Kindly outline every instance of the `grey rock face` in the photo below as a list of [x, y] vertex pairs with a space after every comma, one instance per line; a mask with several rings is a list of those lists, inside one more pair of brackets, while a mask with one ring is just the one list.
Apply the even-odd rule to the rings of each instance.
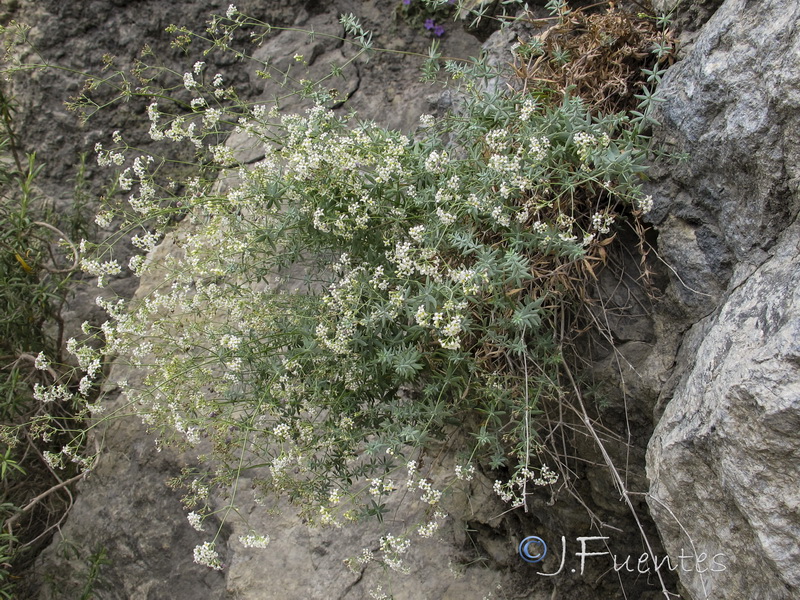
[[[694, 598], [737, 599], [768, 599], [795, 598], [800, 588], [800, 574], [795, 566], [800, 560], [800, 487], [800, 344], [800, 228], [793, 226], [774, 248], [774, 255], [730, 294], [698, 348], [694, 366], [669, 403], [650, 444], [648, 473], [652, 481], [650, 506], [670, 555], [707, 553], [706, 574], [694, 567], [681, 573], [681, 579]], [[722, 568], [711, 568], [711, 558], [717, 553]]]
[[727, 287], [735, 266], [743, 263], [758, 264], [783, 229], [796, 217], [800, 203], [798, 188], [800, 173], [800, 150], [797, 143], [800, 132], [800, 72], [795, 68], [800, 57], [800, 39], [794, 26], [800, 16], [800, 6], [794, 2], [775, 0], [755, 4], [740, 0], [728, 0], [702, 29], [689, 57], [674, 66], [664, 78], [661, 95], [666, 98], [659, 115], [662, 125], [658, 135], [669, 151], [689, 153], [687, 162], [663, 166], [655, 173], [653, 223], [658, 227], [662, 258], [677, 271], [686, 285], [675, 288], [680, 300], [699, 318], [711, 310]]
[[[798, 191], [800, 104], [800, 36], [796, 27], [800, 12], [797, 2], [775, 0], [759, 3], [731, 0], [724, 3], [699, 32], [690, 54], [667, 73], [662, 88], [661, 127], [656, 133], [673, 151], [689, 153], [688, 161], [659, 168], [651, 188], [656, 202], [651, 217], [658, 230], [658, 252], [672, 272], [672, 280], [656, 313], [657, 349], [650, 356], [667, 355], [674, 347], [676, 360], [658, 400], [666, 408], [648, 448], [649, 505], [670, 556], [708, 554], [700, 568], [690, 560], [677, 572], [692, 598], [789, 598], [798, 596], [797, 542], [800, 537], [798, 478], [800, 404], [797, 353], [798, 319], [798, 236], [796, 223], [800, 198]], [[716, 553], [724, 569], [709, 563]]]
[[695, 31], [703, 25], [717, 9], [722, 4], [724, 0], [652, 0], [651, 4], [655, 14], [668, 16], [672, 22], [680, 26], [684, 33], [687, 31]]

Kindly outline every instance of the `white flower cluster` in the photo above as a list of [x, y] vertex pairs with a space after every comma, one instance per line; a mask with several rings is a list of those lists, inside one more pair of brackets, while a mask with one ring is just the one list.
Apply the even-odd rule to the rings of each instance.
[[44, 451], [43, 456], [46, 463], [50, 468], [54, 470], [63, 468], [63, 457], [61, 453], [56, 453], [49, 451]]
[[614, 214], [604, 214], [597, 212], [592, 217], [592, 228], [601, 234], [608, 234], [615, 219]]
[[505, 210], [503, 205], [497, 204], [492, 208], [491, 215], [492, 219], [498, 224], [504, 227], [509, 227], [510, 223], [510, 217]]
[[38, 370], [46, 370], [51, 367], [49, 361], [43, 351], [40, 352], [35, 359], [34, 367]]
[[365, 547], [358, 556], [356, 560], [359, 564], [364, 565], [368, 564], [374, 560], [374, 555], [371, 549]]
[[437, 207], [436, 214], [443, 226], [448, 226], [453, 224], [456, 220], [456, 216], [452, 214], [447, 212], [441, 207]]
[[519, 110], [519, 120], [524, 123], [529, 121], [531, 116], [538, 107], [538, 106], [535, 100], [531, 98], [526, 98], [523, 103]]
[[98, 142], [95, 145], [94, 149], [97, 154], [97, 164], [102, 167], [117, 166], [121, 166], [125, 160], [124, 154], [114, 150], [104, 151], [102, 144]]
[[205, 110], [203, 117], [203, 125], [205, 129], [213, 129], [220, 120], [222, 116], [222, 111], [212, 107], [210, 107]]
[[280, 423], [273, 428], [273, 432], [274, 436], [278, 439], [288, 439], [290, 432], [290, 427], [285, 423]]
[[437, 521], [433, 520], [425, 524], [421, 525], [417, 528], [417, 534], [421, 537], [425, 538], [429, 538], [433, 536], [435, 532], [439, 529], [440, 524]]
[[425, 128], [429, 128], [433, 127], [435, 123], [435, 119], [433, 115], [429, 114], [423, 114], [419, 117], [420, 127]]
[[146, 232], [145, 234], [139, 235], [134, 235], [131, 239], [132, 244], [146, 253], [152, 252], [155, 248], [160, 238], [159, 234], [152, 232]]
[[[459, 336], [462, 330], [465, 317], [463, 313], [466, 309], [468, 304], [464, 301], [456, 302], [449, 300], [443, 305], [443, 311], [438, 311], [431, 314], [427, 312], [424, 304], [419, 305], [415, 314], [415, 320], [418, 326], [435, 329], [439, 343], [446, 349], [457, 350], [462, 346]], [[464, 276], [471, 278], [474, 274], [468, 273]]]
[[387, 595], [383, 590], [382, 585], [379, 585], [374, 589], [369, 590], [369, 595], [372, 600], [390, 600], [390, 596]]
[[502, 174], [515, 174], [521, 170], [522, 155], [521, 151], [513, 156], [502, 154], [492, 154], [489, 159], [488, 164], [489, 168]]
[[95, 217], [95, 223], [101, 228], [107, 228], [111, 223], [114, 216], [113, 212], [109, 211], [100, 211]]
[[384, 494], [389, 493], [395, 489], [394, 483], [390, 480], [382, 480], [379, 478], [375, 478], [370, 481], [370, 485], [369, 492], [372, 496], [376, 497], [380, 497]]
[[441, 500], [442, 494], [441, 490], [436, 490], [427, 479], [421, 479], [416, 482], [416, 486], [422, 493], [420, 498], [422, 502], [432, 505], [436, 505]]
[[429, 172], [435, 174], [441, 174], [445, 172], [448, 158], [446, 152], [434, 151], [430, 153], [425, 162], [425, 169]]
[[201, 515], [193, 511], [187, 514], [187, 518], [192, 528], [198, 531], [203, 531], [202, 519]]
[[390, 568], [395, 571], [406, 574], [410, 572], [409, 566], [404, 565], [402, 555], [407, 553], [411, 545], [410, 539], [403, 537], [396, 537], [392, 534], [388, 534], [380, 539], [380, 549], [384, 556], [384, 563]]
[[248, 534], [239, 537], [239, 542], [246, 548], [257, 548], [262, 549], [267, 547], [270, 542], [270, 537], [266, 535]]
[[190, 91], [196, 89], [199, 85], [191, 72], [186, 72], [183, 76], [183, 84], [186, 89]]
[[531, 137], [529, 145], [529, 156], [538, 161], [544, 160], [551, 145], [549, 138], [543, 136], [539, 137]]
[[546, 465], [543, 465], [540, 469], [538, 475], [533, 471], [527, 467], [523, 467], [517, 470], [512, 479], [505, 483], [496, 480], [493, 485], [493, 491], [505, 502], [510, 503], [514, 508], [525, 505], [525, 490], [527, 482], [530, 482], [537, 486], [545, 486], [554, 484], [558, 479], [559, 475], [552, 470]]
[[36, 382], [34, 385], [33, 396], [37, 401], [44, 403], [59, 402], [64, 402], [72, 399], [72, 395], [67, 388], [63, 384], [59, 384], [50, 386], [45, 386]]
[[455, 465], [455, 474], [457, 479], [461, 480], [468, 481], [472, 480], [475, 473], [475, 469], [474, 465], [470, 464], [465, 467], [461, 465]]
[[324, 506], [320, 506], [318, 512], [318, 516], [316, 520], [316, 523], [323, 527], [327, 527], [332, 526], [337, 528], [341, 528], [342, 524], [335, 518], [335, 516], [328, 507]]
[[578, 132], [573, 137], [573, 142], [576, 146], [578, 155], [581, 161], [585, 163], [594, 149], [601, 148], [606, 148], [610, 143], [610, 137], [604, 132], [599, 138], [592, 134], [584, 132]]
[[97, 286], [101, 288], [105, 286], [105, 278], [109, 276], [118, 275], [121, 271], [121, 267], [117, 260], [112, 260], [101, 262], [96, 260], [83, 258], [81, 261], [81, 268], [89, 275], [98, 277]]
[[407, 479], [406, 484], [408, 489], [412, 491], [416, 489], [417, 480], [416, 479], [416, 475], [418, 470], [418, 466], [416, 461], [412, 460], [407, 462], [406, 466], [407, 474]]
[[417, 273], [423, 277], [429, 277], [436, 282], [441, 280], [440, 268], [441, 260], [437, 255], [435, 248], [425, 247], [416, 247], [410, 242], [404, 241], [395, 243], [394, 249], [386, 252], [386, 258], [396, 266], [398, 277], [410, 277]]
[[159, 141], [164, 139], [164, 135], [159, 128], [160, 114], [158, 109], [158, 105], [156, 102], [152, 102], [147, 108], [147, 112], [150, 123], [149, 134], [152, 140]]
[[201, 565], [217, 570], [222, 570], [223, 566], [220, 561], [218, 552], [215, 549], [215, 545], [210, 542], [206, 542], [194, 548], [193, 554], [194, 562]]
[[461, 286], [461, 290], [464, 295], [476, 295], [480, 290], [480, 282], [487, 279], [485, 275], [481, 276], [475, 269], [462, 268], [455, 269], [451, 269], [448, 274], [450, 281], [457, 285]]
[[436, 510], [431, 520], [417, 527], [417, 533], [420, 537], [429, 538], [433, 536], [436, 531], [440, 528], [441, 522], [446, 518], [446, 514], [440, 510]]

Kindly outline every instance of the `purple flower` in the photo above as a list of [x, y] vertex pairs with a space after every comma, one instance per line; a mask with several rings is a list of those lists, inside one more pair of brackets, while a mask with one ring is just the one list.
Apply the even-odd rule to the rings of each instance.
[[441, 37], [445, 32], [445, 28], [441, 25], [436, 25], [433, 29], [433, 34], [438, 37]]
[[409, 5], [411, 2], [411, 0], [402, 0], [402, 3], [405, 5]]
[[435, 26], [436, 27], [434, 19], [430, 18], [424, 22], [424, 26], [426, 30], [433, 30]]

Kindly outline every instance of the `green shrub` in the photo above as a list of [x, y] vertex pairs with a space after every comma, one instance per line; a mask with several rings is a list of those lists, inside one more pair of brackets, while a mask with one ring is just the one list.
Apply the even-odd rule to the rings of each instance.
[[[431, 447], [446, 440], [460, 452], [456, 479], [469, 479], [477, 468], [494, 476], [496, 493], [513, 506], [524, 506], [533, 487], [554, 484], [559, 469], [541, 445], [539, 411], [545, 399], [562, 400], [563, 331], [579, 312], [585, 283], [602, 265], [617, 224], [647, 211], [651, 200], [640, 191], [649, 141], [645, 133], [654, 96], [646, 90], [634, 112], [610, 112], [571, 93], [570, 83], [535, 79], [530, 70], [538, 56], [557, 63], [565, 61], [564, 46], [548, 48], [532, 39], [517, 46], [514, 69], [493, 68], [485, 59], [444, 63], [444, 73], [460, 99], [457, 111], [438, 117], [424, 115], [413, 138], [329, 109], [332, 99], [319, 87], [262, 63], [258, 73], [302, 82], [298, 92], [316, 103], [302, 114], [281, 114], [274, 105], [246, 103], [200, 60], [169, 90], [151, 88], [154, 75], [135, 94], [154, 97], [148, 109], [152, 140], [195, 148], [197, 168], [181, 182], [167, 175], [174, 160], [129, 146], [122, 132], [96, 147], [98, 163], [116, 170], [120, 201], [97, 215], [100, 223], [118, 222], [142, 252], [127, 265], [136, 275], [162, 281], [149, 294], [129, 302], [100, 300], [110, 318], [95, 335], [103, 337], [105, 354], [144, 370], [142, 385], [120, 382], [134, 411], [166, 442], [201, 452], [206, 472], [187, 471], [172, 483], [185, 487], [190, 520], [198, 529], [211, 513], [235, 510], [238, 477], [247, 470], [260, 494], [287, 494], [311, 524], [337, 526], [364, 516], [382, 516], [388, 492], [404, 485], [430, 506], [430, 521], [382, 540], [381, 561], [400, 571], [411, 535], [430, 536], [445, 515], [439, 507], [445, 484], [430, 480], [421, 465]], [[275, 30], [230, 8], [225, 16], [214, 16], [204, 35], [171, 26], [177, 47], [246, 53], [229, 47], [235, 31], [243, 28], [258, 40]], [[110, 246], [84, 243], [84, 270], [102, 280], [123, 271]], [[247, 135], [266, 155], [254, 164], [239, 164], [235, 150], [218, 142], [232, 128]], [[100, 352], [72, 341], [89, 385], [99, 376]], [[352, 15], [341, 20], [360, 57], [371, 48], [370, 38]], [[195, 548], [196, 561], [221, 569], [213, 540]], [[227, 489], [227, 505], [215, 510], [208, 496], [212, 488]], [[425, 71], [430, 77], [439, 70], [435, 46]], [[247, 545], [266, 545], [267, 536], [254, 534], [242, 540]], [[170, 244], [171, 254], [152, 254], [158, 243]], [[661, 72], [655, 59], [649, 83], [655, 85]], [[75, 107], [96, 106], [87, 94]], [[139, 65], [139, 73], [157, 73], [155, 66]], [[563, 2], [552, 9], [565, 18]]]

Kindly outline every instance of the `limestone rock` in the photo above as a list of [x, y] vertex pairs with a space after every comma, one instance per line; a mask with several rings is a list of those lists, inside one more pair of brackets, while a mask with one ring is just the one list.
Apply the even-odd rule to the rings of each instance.
[[794, 26], [800, 16], [800, 5], [786, 0], [772, 0], [755, 5], [742, 0], [728, 0], [704, 26], [690, 55], [670, 69], [663, 81], [660, 94], [665, 100], [658, 114], [662, 126], [655, 132], [668, 151], [690, 155], [687, 161], [663, 165], [655, 172], [653, 190], [655, 205], [650, 217], [658, 229], [661, 257], [676, 270], [684, 285], [676, 284], [674, 291], [696, 320], [713, 310], [727, 286], [737, 264], [758, 264], [783, 229], [794, 219], [800, 208], [800, 151], [797, 142], [800, 135], [800, 74], [795, 67], [800, 57], [800, 39]]
[[800, 405], [797, 365], [798, 305], [797, 219], [799, 204], [800, 75], [795, 66], [800, 58], [800, 36], [796, 28], [800, 12], [797, 2], [773, 0], [756, 5], [742, 0], [727, 0], [699, 31], [690, 53], [664, 77], [657, 135], [671, 151], [688, 153], [688, 160], [657, 168], [651, 188], [656, 203], [650, 216], [658, 232], [658, 251], [672, 280], [654, 314], [656, 339], [648, 361], [674, 356], [674, 366], [663, 360], [658, 412], [667, 406], [648, 448], [649, 505], [670, 555], [708, 553], [703, 570], [717, 552], [727, 568], [703, 573], [691, 566], [677, 571], [691, 598], [788, 598], [797, 596], [798, 495], [797, 490]]
[[[794, 226], [774, 248], [774, 255], [729, 296], [702, 340], [691, 372], [669, 403], [650, 444], [648, 474], [652, 481], [650, 506], [670, 555], [706, 553], [709, 557], [702, 569], [711, 569], [706, 573], [691, 567], [680, 575], [693, 598], [734, 599], [787, 599], [797, 597], [800, 579], [796, 566], [800, 558], [800, 488], [796, 485], [800, 475], [800, 273], [800, 228]], [[709, 563], [716, 553], [722, 568], [714, 569]]]

